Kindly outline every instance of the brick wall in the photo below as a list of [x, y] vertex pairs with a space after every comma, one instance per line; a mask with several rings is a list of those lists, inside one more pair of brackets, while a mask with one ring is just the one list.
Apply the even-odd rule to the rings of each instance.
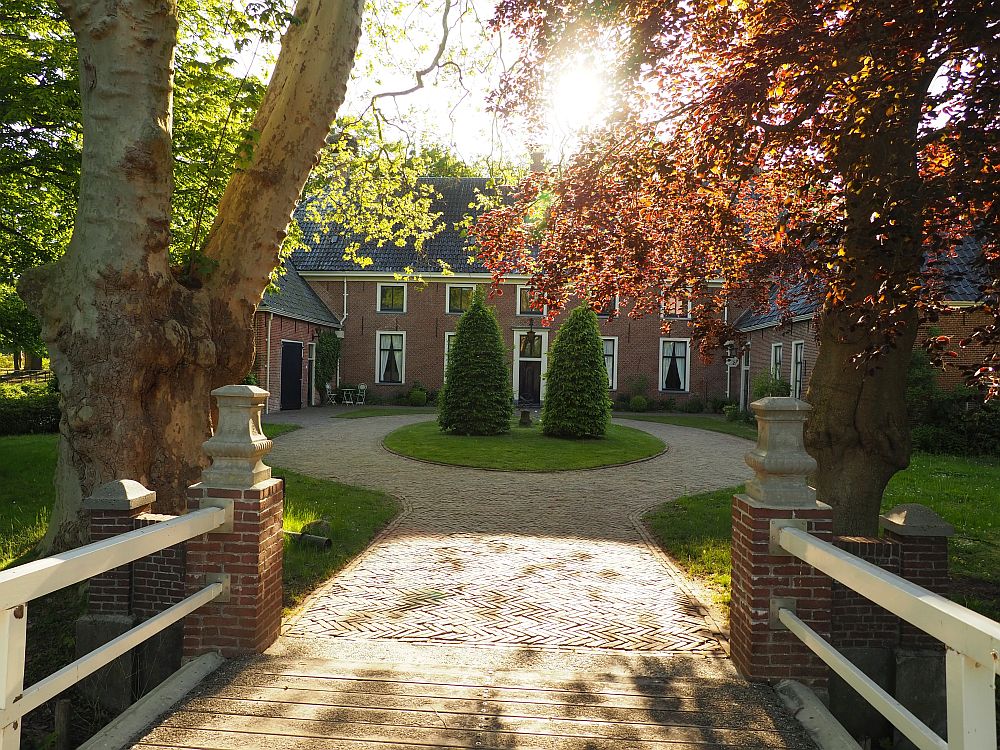
[[[341, 381], [349, 384], [366, 383], [377, 396], [391, 397], [408, 391], [416, 380], [432, 390], [440, 389], [444, 376], [445, 333], [454, 331], [460, 316], [446, 312], [447, 285], [464, 283], [458, 279], [449, 281], [432, 281], [424, 285], [408, 283], [406, 313], [380, 313], [376, 311], [378, 281], [348, 280], [348, 301], [341, 360]], [[680, 402], [696, 395], [704, 398], [724, 395], [726, 374], [722, 354], [706, 365], [700, 360], [693, 342], [689, 349], [690, 372], [688, 392], [681, 393], [658, 391], [661, 321], [654, 315], [635, 320], [622, 315], [613, 320], [601, 319], [602, 336], [618, 338], [617, 392], [626, 392], [632, 377], [643, 377], [649, 384], [649, 396], [656, 398], [674, 397]], [[406, 332], [405, 381], [402, 385], [379, 385], [376, 376], [376, 332], [398, 331]], [[542, 329], [541, 318], [517, 315], [517, 284], [504, 286], [504, 293], [488, 301], [496, 310], [505, 342], [513, 350], [515, 329], [527, 329], [533, 320], [537, 331], [549, 330], [548, 344], [551, 348], [562, 315], [547, 329]], [[343, 308], [343, 280], [307, 280], [328, 306], [340, 314]], [[688, 321], [672, 321], [669, 338], [690, 338]], [[513, 353], [509, 359], [513, 373]]]
[[992, 353], [992, 347], [978, 346], [971, 346], [967, 348], [959, 348], [959, 342], [972, 334], [975, 328], [991, 323], [995, 320], [983, 311], [969, 312], [962, 308], [954, 308], [951, 314], [943, 316], [935, 323], [922, 326], [917, 336], [917, 346], [921, 345], [924, 339], [932, 335], [948, 335], [952, 337], [951, 346], [960, 356], [950, 364], [948, 369], [939, 374], [938, 381], [943, 387], [950, 388], [963, 384], [962, 368], [976, 366], [983, 361], [984, 357]]
[[[184, 575], [185, 565], [184, 544], [179, 544], [135, 561], [132, 566], [132, 611], [139, 619], [144, 620], [154, 616], [185, 598]], [[145, 513], [135, 518], [134, 528], [142, 528], [171, 519], [173, 516]]]
[[[831, 642], [836, 648], [893, 648], [899, 643], [900, 619], [839, 582], [831, 581], [833, 608]], [[831, 541], [840, 548], [891, 573], [900, 574], [900, 546], [886, 538], [836, 536]]]
[[[259, 387], [264, 388], [270, 392], [267, 404], [267, 412], [280, 411], [282, 340], [302, 342], [301, 384], [301, 403], [303, 407], [311, 405], [307, 402], [309, 343], [316, 341], [319, 334], [324, 328], [314, 324], [296, 320], [261, 310], [255, 316], [255, 371]], [[322, 386], [318, 384], [314, 390], [313, 406], [319, 403], [319, 392]], [[270, 325], [270, 374], [268, 377], [268, 329]]]

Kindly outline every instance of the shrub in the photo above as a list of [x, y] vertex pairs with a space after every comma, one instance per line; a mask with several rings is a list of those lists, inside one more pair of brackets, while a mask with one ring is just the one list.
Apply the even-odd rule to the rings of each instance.
[[322, 400], [326, 403], [326, 386], [332, 382], [335, 376], [341, 349], [341, 339], [332, 331], [325, 331], [320, 333], [317, 340], [314, 375]]
[[408, 397], [409, 405], [416, 407], [421, 407], [426, 405], [428, 401], [428, 395], [426, 391], [418, 389], [412, 389], [410, 392]]
[[723, 408], [723, 413], [727, 421], [734, 422], [738, 421], [740, 419], [741, 411], [738, 404], [726, 404]]
[[629, 402], [629, 409], [634, 412], [643, 412], [647, 410], [648, 406], [647, 399], [643, 396], [638, 395], [632, 397]]
[[732, 405], [732, 401], [728, 399], [720, 397], [712, 397], [708, 399], [708, 410], [713, 413], [723, 414], [726, 406]]
[[681, 404], [681, 411], [694, 414], [704, 412], [705, 408], [704, 402], [699, 397], [694, 397]]
[[628, 408], [629, 402], [629, 396], [624, 393], [620, 393], [616, 396], [615, 401], [617, 408], [624, 409]]
[[513, 410], [513, 396], [505, 346], [494, 309], [486, 305], [482, 291], [477, 291], [468, 309], [459, 320], [449, 355], [445, 384], [438, 396], [439, 409], [438, 422], [442, 430], [464, 435], [491, 435], [509, 432]]
[[676, 399], [671, 397], [665, 399], [661, 399], [656, 402], [656, 410], [668, 412], [676, 410]]
[[649, 379], [643, 375], [632, 375], [627, 378], [625, 382], [625, 392], [629, 397], [638, 396], [645, 396], [649, 389]]
[[541, 414], [542, 430], [544, 434], [555, 437], [578, 438], [599, 437], [605, 434], [610, 418], [611, 404], [607, 371], [604, 360], [604, 351], [597, 316], [589, 306], [581, 305], [575, 309], [561, 326], [550, 350], [546, 378], [546, 395]]
[[59, 395], [53, 383], [36, 383], [8, 384], [0, 386], [0, 434], [8, 435], [58, 432], [60, 418]]
[[755, 401], [762, 398], [773, 396], [789, 396], [791, 391], [791, 387], [789, 382], [774, 376], [770, 373], [761, 373], [752, 380], [752, 397]]

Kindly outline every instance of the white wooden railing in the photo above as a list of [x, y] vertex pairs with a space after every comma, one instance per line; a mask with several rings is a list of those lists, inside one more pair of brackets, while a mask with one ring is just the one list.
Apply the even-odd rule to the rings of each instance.
[[782, 521], [774, 520], [778, 544], [786, 551], [942, 642], [946, 646], [947, 742], [943, 739], [888, 693], [880, 687], [789, 609], [778, 608], [778, 619], [785, 626], [921, 750], [997, 750], [995, 677], [1000, 671], [1000, 624], [913, 583], [880, 568], [792, 526], [782, 526]]
[[20, 566], [0, 573], [0, 705], [0, 750], [18, 750], [20, 742], [20, 727], [23, 716], [205, 604], [226, 594], [227, 583], [211, 582], [202, 589], [26, 689], [23, 688], [27, 615], [27, 605], [31, 601], [172, 546], [213, 531], [227, 523], [227, 511], [220, 507], [208, 507], [175, 518]]

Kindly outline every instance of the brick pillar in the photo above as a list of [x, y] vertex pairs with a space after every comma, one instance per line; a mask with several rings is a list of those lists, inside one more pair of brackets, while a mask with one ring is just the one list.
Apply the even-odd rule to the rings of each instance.
[[[79, 658], [132, 628], [137, 620], [132, 611], [132, 565], [124, 565], [93, 577], [88, 583], [88, 612], [76, 622], [76, 653]], [[84, 507], [89, 513], [91, 542], [97, 542], [134, 530], [137, 517], [149, 511], [155, 500], [155, 493], [134, 480], [118, 480], [101, 485], [84, 502]], [[113, 711], [122, 711], [131, 704], [133, 695], [134, 654], [130, 651], [84, 680], [83, 687], [100, 704]]]
[[[948, 556], [948, 540], [954, 533], [954, 527], [929, 508], [918, 504], [900, 504], [880, 517], [880, 526], [884, 531], [886, 539], [899, 545], [900, 553], [900, 576], [937, 594], [947, 597], [950, 587]], [[900, 627], [900, 648], [941, 650], [943, 646], [940, 642], [904, 621]]]
[[213, 390], [219, 409], [218, 429], [204, 446], [213, 464], [202, 474], [202, 481], [189, 489], [189, 510], [210, 506], [233, 507], [233, 526], [189, 541], [186, 546], [186, 588], [188, 596], [213, 581], [229, 581], [229, 597], [203, 606], [185, 620], [184, 653], [186, 659], [211, 651], [230, 656], [264, 651], [278, 637], [282, 612], [283, 481], [271, 477], [271, 470], [261, 460], [273, 447], [260, 428], [260, 415], [269, 393], [254, 386], [233, 385]]
[[[946, 596], [950, 586], [948, 570], [948, 540], [954, 533], [954, 527], [930, 509], [918, 504], [901, 504], [879, 518], [886, 539], [897, 544], [900, 550], [900, 576], [935, 593]], [[895, 698], [942, 737], [947, 735], [947, 714], [944, 687], [947, 682], [943, 644], [903, 620], [899, 632], [899, 644], [895, 654]], [[904, 749], [915, 747], [896, 731], [895, 746]]]
[[746, 461], [756, 474], [747, 484], [746, 493], [734, 496], [732, 507], [732, 558], [731, 646], [734, 663], [747, 678], [759, 680], [795, 679], [821, 690], [827, 685], [827, 667], [776, 619], [778, 606], [794, 610], [796, 615], [825, 638], [830, 637], [831, 579], [772, 544], [772, 529], [782, 525], [794, 525], [828, 541], [831, 535], [832, 515], [830, 506], [816, 500], [815, 490], [807, 485], [807, 476], [816, 469], [816, 461], [804, 451], [803, 428], [812, 406], [790, 397], [769, 397], [750, 404], [758, 419], [758, 445], [747, 453]]

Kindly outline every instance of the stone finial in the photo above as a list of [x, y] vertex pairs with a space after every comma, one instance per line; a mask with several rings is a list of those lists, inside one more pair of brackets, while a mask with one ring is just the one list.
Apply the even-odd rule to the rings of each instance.
[[808, 485], [807, 478], [817, 467], [816, 460], [807, 453], [804, 446], [804, 425], [812, 409], [808, 403], [791, 397], [766, 397], [750, 404], [758, 421], [758, 441], [756, 447], [747, 453], [744, 460], [756, 474], [746, 485], [747, 496], [765, 505], [781, 507], [816, 506], [816, 490]]
[[955, 531], [954, 526], [946, 521], [933, 510], [920, 504], [911, 503], [897, 505], [885, 514], [880, 516], [880, 527], [901, 536], [952, 537]]
[[108, 482], [97, 487], [88, 498], [84, 499], [84, 508], [88, 510], [119, 510], [126, 511], [154, 504], [156, 496], [155, 491], [150, 490], [137, 481], [126, 479]]
[[247, 488], [271, 478], [271, 469], [261, 460], [271, 450], [273, 443], [264, 435], [261, 425], [261, 413], [269, 393], [264, 389], [247, 385], [229, 385], [211, 391], [218, 404], [219, 419], [213, 436], [203, 444], [204, 450], [213, 463], [202, 474], [201, 483], [206, 487], [229, 488]]

